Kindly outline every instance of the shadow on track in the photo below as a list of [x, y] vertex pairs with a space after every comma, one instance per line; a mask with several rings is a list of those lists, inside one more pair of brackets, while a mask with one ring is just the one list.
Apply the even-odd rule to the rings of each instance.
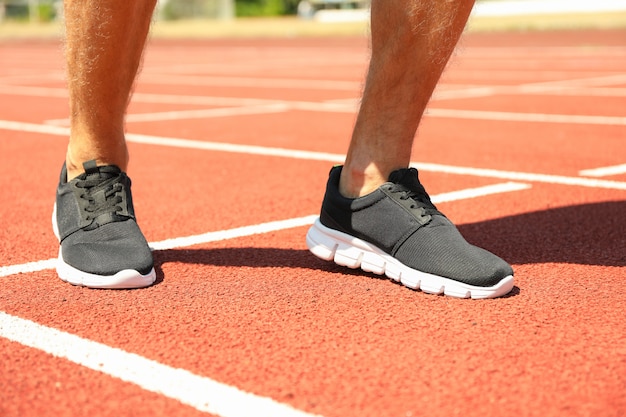
[[[558, 263], [607, 266], [626, 266], [626, 201], [615, 201], [562, 207], [469, 224], [460, 225], [459, 229], [468, 241], [491, 251], [514, 265], [538, 263]], [[300, 268], [325, 270], [329, 272], [360, 273], [318, 259], [304, 249], [265, 248], [246, 247], [242, 248], [198, 249], [175, 249], [154, 252], [159, 283], [163, 278], [161, 267], [164, 263], [175, 262], [221, 266]]]
[[476, 245], [492, 251], [512, 264], [559, 263], [606, 266], [626, 266], [626, 201], [614, 201], [562, 207], [458, 226], [466, 239]]

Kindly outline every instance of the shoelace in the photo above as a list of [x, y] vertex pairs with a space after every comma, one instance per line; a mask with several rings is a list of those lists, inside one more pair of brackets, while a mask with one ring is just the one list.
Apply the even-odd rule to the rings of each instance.
[[410, 199], [415, 203], [409, 206], [412, 209], [421, 209], [421, 215], [430, 215], [439, 213], [426, 192], [420, 184], [421, 189], [411, 189], [401, 184], [396, 184], [389, 190], [395, 193], [400, 193], [400, 200], [406, 200]]
[[[114, 214], [124, 209], [119, 205], [124, 199], [118, 194], [123, 191], [123, 187], [121, 183], [112, 181], [109, 179], [104, 181], [100, 178], [88, 179], [78, 181], [76, 186], [84, 189], [84, 193], [80, 197], [88, 201], [88, 206], [84, 209], [88, 213], [87, 220], [92, 220], [103, 214], [110, 213]], [[104, 202], [97, 202], [93, 196], [96, 192], [104, 190]]]

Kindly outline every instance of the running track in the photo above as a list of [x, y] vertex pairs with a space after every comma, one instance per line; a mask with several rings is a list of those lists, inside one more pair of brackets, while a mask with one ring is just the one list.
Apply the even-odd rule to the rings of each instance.
[[60, 281], [52, 270], [57, 247], [50, 225], [53, 196], [67, 138], [67, 110], [60, 45], [55, 42], [4, 42], [0, 47], [0, 148], [2, 152], [0, 259], [0, 416], [19, 416], [316, 416], [626, 416], [626, 388], [626, 31], [468, 35], [444, 77], [419, 132], [413, 158], [431, 194], [468, 240], [491, 250], [514, 264], [517, 285], [508, 297], [494, 300], [462, 300], [423, 294], [374, 276], [348, 271], [315, 259], [305, 248], [304, 235], [319, 207], [328, 170], [345, 153], [368, 56], [365, 38], [256, 40], [152, 41], [128, 119], [133, 187], [139, 221], [154, 248], [159, 280], [152, 288], [130, 291], [102, 291], [73, 287]]

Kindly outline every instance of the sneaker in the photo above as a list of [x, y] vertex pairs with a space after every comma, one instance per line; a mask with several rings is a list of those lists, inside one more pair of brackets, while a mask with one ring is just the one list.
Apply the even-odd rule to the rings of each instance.
[[508, 294], [513, 287], [513, 270], [505, 261], [485, 250], [469, 244], [462, 236], [457, 229], [435, 206], [419, 181], [417, 170], [411, 168], [394, 171], [387, 182], [368, 195], [354, 199], [343, 197], [339, 191], [339, 180], [342, 167], [338, 166], [331, 170], [320, 216], [314, 223], [307, 233], [307, 245], [312, 253], [318, 257], [351, 268], [360, 268], [365, 271], [382, 274], [411, 288], [434, 294], [442, 294], [462, 298], [492, 298]]
[[127, 175], [116, 166], [97, 166], [94, 160], [83, 164], [85, 173], [68, 182], [66, 166], [63, 165], [57, 190], [53, 218], [53, 229], [60, 242], [59, 254], [57, 264], [57, 273], [61, 279], [72, 284], [94, 288], [137, 288], [149, 286], [155, 281], [156, 276], [153, 266], [153, 258], [148, 244], [136, 222], [130, 188], [131, 182]]

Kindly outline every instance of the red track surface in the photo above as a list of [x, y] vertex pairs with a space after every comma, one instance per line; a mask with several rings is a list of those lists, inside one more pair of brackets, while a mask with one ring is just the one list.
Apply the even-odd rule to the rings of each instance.
[[[188, 416], [204, 414], [203, 409], [166, 390], [180, 384], [159, 371], [150, 377], [133, 379], [133, 358], [116, 374], [106, 364], [124, 362], [96, 353], [95, 371], [81, 361], [76, 342], [61, 343], [47, 333], [51, 328], [136, 355], [190, 373], [290, 406], [284, 415], [297, 415], [296, 410], [327, 416], [626, 416], [626, 269], [626, 172], [594, 177], [582, 170], [626, 164], [626, 32], [582, 32], [468, 35], [441, 83], [418, 135], [414, 156], [431, 195], [510, 182], [528, 185], [525, 189], [440, 203], [440, 207], [458, 225], [467, 239], [502, 256], [514, 265], [517, 285], [509, 297], [483, 301], [459, 300], [416, 292], [371, 275], [348, 271], [315, 259], [304, 247], [305, 226], [207, 240], [203, 243], [154, 251], [159, 279], [154, 287], [132, 291], [100, 291], [74, 287], [60, 281], [47, 261], [56, 256], [57, 246], [49, 224], [53, 195], [66, 144], [65, 129], [67, 113], [60, 45], [52, 42], [7, 42], [0, 46], [0, 148], [4, 157], [1, 180], [0, 281], [0, 414], [4, 416]], [[345, 152], [368, 55], [365, 39], [295, 39], [254, 41], [154, 41], [149, 49], [128, 121], [128, 133], [197, 141], [192, 148], [179, 147], [181, 142], [149, 144], [131, 142], [131, 172], [139, 221], [151, 243], [317, 214], [331, 158], [260, 155], [257, 149], [221, 150], [198, 149], [202, 141], [340, 154]], [[217, 396], [217, 402], [241, 407], [242, 413], [210, 410], [225, 417], [261, 415], [260, 409], [244, 401]], [[199, 402], [215, 397], [209, 390], [193, 394]]]

